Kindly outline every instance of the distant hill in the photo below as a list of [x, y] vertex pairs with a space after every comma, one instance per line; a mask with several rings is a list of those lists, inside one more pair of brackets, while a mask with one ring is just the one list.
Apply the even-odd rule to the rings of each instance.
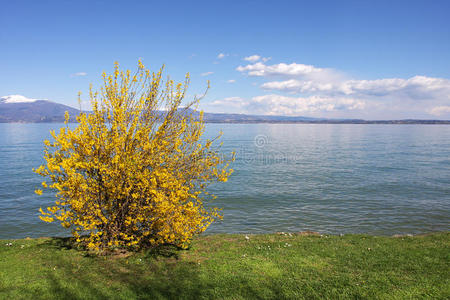
[[15, 122], [28, 123], [51, 122], [64, 122], [64, 114], [67, 110], [72, 117], [79, 113], [79, 110], [66, 105], [61, 104], [46, 100], [31, 99], [18, 95], [12, 95], [10, 96], [0, 97], [0, 123], [6, 123]]
[[234, 114], [216, 113], [205, 113], [204, 118], [206, 122], [217, 123], [271, 123], [294, 122], [308, 122], [322, 120], [322, 119], [306, 117], [277, 116], [259, 115]]
[[[71, 116], [71, 122], [75, 121], [75, 116], [79, 114], [79, 110], [69, 106], [46, 100], [31, 99], [18, 95], [12, 95], [10, 96], [0, 97], [0, 123], [23, 123], [64, 122], [64, 111], [68, 111]], [[204, 113], [205, 122], [214, 123], [289, 123], [340, 124], [450, 124], [450, 120], [380, 120], [374, 121], [358, 119], [335, 119], [315, 118], [296, 116], [278, 116], [256, 115], [236, 114], [214, 113]]]

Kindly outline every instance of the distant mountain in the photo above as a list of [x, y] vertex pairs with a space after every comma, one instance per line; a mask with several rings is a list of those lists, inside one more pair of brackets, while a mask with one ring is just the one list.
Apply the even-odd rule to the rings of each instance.
[[79, 110], [66, 105], [61, 104], [46, 100], [32, 99], [17, 95], [11, 95], [11, 96], [0, 97], [0, 123], [18, 122], [25, 123], [52, 122], [64, 122], [64, 114], [67, 110], [72, 117], [79, 113]]
[[[11, 123], [15, 122], [28, 123], [53, 122], [64, 122], [64, 111], [68, 111], [71, 117], [71, 121], [75, 121], [75, 116], [79, 114], [79, 110], [66, 105], [61, 104], [46, 100], [32, 99], [19, 95], [11, 95], [9, 96], [0, 97], [0, 123]], [[214, 113], [205, 113], [204, 118], [205, 122], [214, 123], [310, 123], [319, 124], [323, 123], [330, 124], [450, 124], [450, 120], [380, 120], [374, 121], [358, 119], [335, 119], [315, 118], [296, 116], [278, 116], [256, 115], [236, 114]]]
[[215, 123], [271, 123], [294, 122], [308, 122], [322, 120], [317, 118], [303, 117], [279, 116], [257, 115], [236, 114], [214, 113], [205, 113], [204, 118], [206, 122]]

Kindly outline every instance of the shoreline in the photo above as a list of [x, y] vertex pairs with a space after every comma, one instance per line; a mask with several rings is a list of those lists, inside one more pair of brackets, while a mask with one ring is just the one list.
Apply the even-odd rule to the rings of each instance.
[[[198, 238], [216, 236], [284, 236], [291, 236], [289, 237], [298, 236], [327, 237], [336, 237], [353, 236], [368, 237], [391, 238], [418, 237], [423, 237], [438, 234], [450, 234], [450, 230], [446, 230], [442, 231], [436, 231], [421, 233], [413, 234], [409, 233], [401, 234], [386, 235], [380, 234], [356, 233], [341, 233], [337, 234], [316, 232], [316, 231], [279, 232], [257, 233], [248, 232], [228, 233], [209, 233], [205, 232], [198, 235], [194, 236], [194, 239]], [[3, 241], [35, 240], [44, 239], [63, 239], [72, 238], [71, 234], [66, 236], [45, 236], [35, 237], [13, 238], [0, 238], [0, 246]]]
[[[353, 121], [349, 120], [335, 121], [328, 120], [308, 121], [264, 121], [260, 120], [254, 121], [223, 121], [207, 120], [203, 123], [208, 124], [316, 124], [320, 125], [325, 124], [332, 124], [337, 125], [341, 124], [358, 125], [450, 125], [450, 120], [361, 120]], [[19, 121], [5, 122], [0, 122], [0, 124], [65, 124], [61, 119], [57, 121], [47, 122], [23, 122]], [[69, 121], [68, 124], [77, 124], [77, 122], [73, 121]]]

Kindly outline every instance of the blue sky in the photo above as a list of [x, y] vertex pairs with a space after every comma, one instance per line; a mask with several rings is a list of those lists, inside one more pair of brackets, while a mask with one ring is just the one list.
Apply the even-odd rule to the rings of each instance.
[[201, 105], [204, 111], [376, 119], [401, 118], [427, 118], [450, 119], [450, 1], [158, 1], [0, 1], [0, 96], [18, 94], [31, 98], [47, 99], [77, 107], [77, 92], [82, 91], [85, 96], [90, 83], [99, 87], [102, 70], [111, 71], [115, 60], [125, 68], [134, 68], [140, 57], [148, 68], [156, 70], [165, 63], [166, 74], [179, 81], [187, 71], [191, 73], [190, 97], [203, 91], [207, 80], [211, 80], [211, 89]]

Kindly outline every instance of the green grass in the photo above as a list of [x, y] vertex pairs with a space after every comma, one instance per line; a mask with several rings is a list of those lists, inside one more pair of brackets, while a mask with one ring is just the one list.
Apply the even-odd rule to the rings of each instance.
[[92, 256], [85, 252], [71, 248], [67, 239], [53, 238], [10, 240], [0, 240], [0, 299], [167, 299], [369, 299], [450, 299], [450, 232], [413, 237], [385, 237], [362, 235], [329, 236], [250, 235], [248, 242], [243, 235], [203, 235], [194, 240], [189, 250], [177, 250], [165, 247], [128, 256], [100, 257]]

